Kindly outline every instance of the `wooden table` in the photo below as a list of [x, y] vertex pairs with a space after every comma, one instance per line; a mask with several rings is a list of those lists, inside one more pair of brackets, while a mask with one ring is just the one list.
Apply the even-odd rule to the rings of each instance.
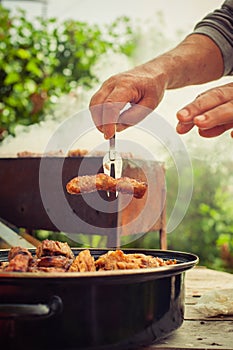
[[214, 349], [229, 350], [233, 350], [233, 316], [221, 316], [208, 318], [203, 316], [196, 310], [194, 306], [202, 294], [208, 291], [213, 290], [231, 288], [233, 293], [233, 274], [212, 270], [202, 267], [196, 267], [186, 272], [185, 280], [186, 286], [185, 319], [181, 327], [171, 335], [160, 342], [139, 350], [163, 350], [196, 349], [210, 350]]

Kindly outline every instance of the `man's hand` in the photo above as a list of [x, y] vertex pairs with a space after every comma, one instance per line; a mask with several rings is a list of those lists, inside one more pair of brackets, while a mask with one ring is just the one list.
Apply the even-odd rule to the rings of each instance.
[[[201, 94], [191, 103], [187, 105], [181, 110], [177, 113], [177, 117], [179, 121], [177, 127], [177, 132], [180, 134], [184, 134], [191, 130], [195, 126], [197, 126], [200, 135], [207, 138], [214, 137], [220, 135], [226, 131], [233, 128], [233, 82], [225, 85], [211, 89]], [[230, 135], [233, 137], [233, 130]]]
[[[95, 93], [90, 102], [90, 109], [93, 120], [96, 126], [104, 135], [107, 140], [114, 135], [115, 131], [121, 131], [129, 127], [138, 123], [148, 115], [158, 105], [162, 98], [166, 87], [165, 82], [166, 80], [164, 74], [159, 71], [157, 72], [145, 65], [141, 65], [129, 71], [119, 74], [113, 76], [104, 82], [100, 89]], [[131, 106], [126, 110], [121, 112], [128, 102]]]

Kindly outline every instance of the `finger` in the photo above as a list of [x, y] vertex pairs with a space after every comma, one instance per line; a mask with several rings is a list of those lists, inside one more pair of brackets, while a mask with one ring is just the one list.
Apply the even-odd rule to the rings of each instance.
[[119, 121], [117, 125], [117, 132], [122, 131], [129, 127], [137, 124], [141, 121], [148, 115], [152, 112], [152, 110], [139, 105], [140, 104], [135, 104], [126, 111], [122, 112], [119, 117]]
[[104, 133], [103, 124], [103, 105], [108, 97], [111, 93], [113, 89], [113, 84], [109, 83], [110, 79], [103, 83], [99, 90], [93, 95], [90, 101], [89, 107], [91, 114], [93, 120], [96, 126], [100, 131]]
[[[115, 130], [120, 131], [124, 130], [128, 127], [136, 124], [146, 117], [156, 106], [154, 95], [151, 97], [149, 96], [141, 98], [140, 94], [137, 89], [132, 89], [130, 90], [123, 87], [116, 86], [113, 90], [111, 94], [106, 98], [105, 103], [106, 109], [104, 106], [103, 114], [103, 118], [104, 130], [105, 138], [110, 138], [114, 134]], [[126, 103], [131, 103], [131, 107], [124, 111], [121, 110], [128, 104]], [[114, 102], [119, 101], [121, 102]]]
[[97, 91], [92, 97], [90, 101], [90, 107], [92, 107], [96, 105], [100, 105], [104, 103], [109, 95], [113, 90], [115, 85], [114, 82], [114, 77], [111, 77], [103, 83]]
[[156, 94], [153, 90], [151, 92], [140, 98], [139, 94], [135, 93], [135, 98], [131, 102], [131, 107], [124, 111], [120, 114], [117, 127], [117, 131], [121, 131], [124, 130], [130, 126], [136, 125], [140, 122], [147, 116], [155, 109], [162, 98], [163, 96], [163, 92], [162, 92], [156, 96], [155, 98]]
[[210, 110], [201, 115], [196, 116], [193, 120], [195, 125], [199, 127], [200, 128], [205, 128], [209, 129], [219, 125], [227, 124], [233, 122], [233, 99], [232, 101], [225, 103]]
[[124, 111], [120, 114], [117, 127], [117, 131], [121, 131], [127, 128], [127, 127], [135, 125], [142, 121], [143, 119], [153, 111], [154, 107], [154, 100], [153, 102], [153, 106], [151, 102], [150, 103], [146, 97], [139, 102], [137, 103], [131, 103], [131, 107]]
[[97, 127], [100, 132], [104, 133], [103, 126], [102, 118], [103, 110], [103, 104], [97, 105], [91, 105], [90, 103], [89, 107], [89, 111], [90, 110], [93, 121], [96, 127]]
[[128, 102], [133, 101], [138, 99], [138, 94], [136, 89], [131, 89], [124, 84], [116, 84], [115, 80], [116, 78], [112, 77], [102, 85], [102, 87], [93, 97], [90, 104], [92, 110], [92, 106], [101, 101], [103, 105], [102, 112], [100, 108], [97, 112], [92, 112], [92, 116], [94, 121], [96, 125], [99, 125], [99, 129], [103, 132], [106, 139], [111, 138], [114, 134], [116, 130], [116, 126], [118, 122], [118, 118], [120, 114], [120, 112], [125, 106]]
[[120, 112], [124, 107], [127, 104], [124, 102], [116, 102], [112, 103], [108, 102], [103, 104], [102, 119], [103, 128], [104, 136], [107, 140], [108, 139], [114, 136], [118, 122]]
[[227, 101], [232, 100], [233, 94], [233, 84], [227, 84], [225, 85], [211, 89], [199, 95], [194, 101], [187, 105], [179, 111], [177, 113], [177, 117], [180, 122], [187, 122], [191, 121], [194, 117], [202, 114], [207, 111], [227, 102]]
[[[198, 129], [200, 136], [207, 138], [210, 138], [218, 136], [222, 134], [226, 131], [232, 128], [233, 128], [233, 123], [228, 123], [230, 124], [221, 125], [214, 127], [210, 129]], [[233, 132], [231, 132], [231, 136], [233, 137]]]
[[194, 126], [193, 122], [185, 123], [178, 122], [177, 126], [176, 127], [176, 131], [180, 134], [184, 134], [190, 131]]

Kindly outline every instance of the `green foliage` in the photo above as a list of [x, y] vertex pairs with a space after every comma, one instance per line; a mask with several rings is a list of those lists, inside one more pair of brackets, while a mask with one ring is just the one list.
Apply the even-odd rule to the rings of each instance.
[[[211, 167], [208, 161], [202, 161], [193, 159], [194, 181], [194, 189], [191, 203], [187, 212], [181, 223], [175, 231], [168, 235], [168, 240], [169, 248], [179, 250], [191, 251], [195, 253], [199, 256], [201, 264], [214, 268], [223, 268], [224, 264], [221, 258], [220, 249], [220, 244], [223, 240], [223, 235], [232, 236], [233, 232], [233, 228], [232, 211], [233, 211], [232, 190], [230, 186], [232, 175], [232, 171], [230, 163], [220, 167]], [[176, 194], [171, 190], [174, 174], [172, 169], [168, 169], [167, 173], [168, 191], [168, 205], [175, 201], [171, 198]]]
[[[221, 253], [221, 247], [227, 243], [229, 253], [233, 254], [233, 205], [232, 194], [233, 190], [231, 185], [232, 181], [232, 167], [231, 163], [227, 163], [219, 167], [211, 167], [208, 161], [202, 161], [193, 159], [193, 166], [194, 186], [192, 198], [190, 205], [186, 214], [182, 221], [174, 231], [167, 235], [168, 249], [195, 253], [199, 256], [200, 264], [208, 267], [233, 272], [233, 265], [226, 265]], [[170, 167], [166, 170], [167, 192], [167, 216], [169, 217], [175, 203], [177, 194], [177, 171], [175, 167]], [[151, 232], [146, 234], [142, 237], [127, 246], [142, 248], [148, 248], [150, 249], [159, 248], [159, 237], [158, 232]]]
[[73, 241], [70, 237], [73, 237], [70, 235], [69, 237], [63, 232], [57, 232], [42, 230], [35, 230], [34, 233], [35, 236], [38, 240], [42, 241], [46, 239], [55, 240], [63, 242], [67, 242], [70, 246], [75, 247], [81, 247], [85, 248], [90, 247], [94, 248], [97, 247], [101, 248], [106, 247], [107, 240], [106, 236], [94, 235], [90, 235], [79, 233], [76, 237], [76, 241]]
[[218, 238], [217, 243], [218, 246], [221, 247], [225, 245], [226, 243], [228, 248], [228, 249], [232, 256], [233, 256], [233, 230], [231, 230], [230, 233], [221, 233]]
[[98, 26], [72, 20], [61, 23], [54, 19], [45, 20], [38, 17], [33, 23], [27, 19], [24, 11], [19, 10], [17, 17], [13, 17], [9, 11], [0, 5], [0, 82], [0, 111], [1, 115], [0, 126], [0, 134], [4, 130], [8, 133], [14, 133], [14, 129], [17, 124], [29, 125], [38, 122], [44, 118], [46, 107], [50, 106], [54, 98], [66, 93], [79, 85], [90, 87], [96, 79], [91, 70], [92, 67], [100, 56], [110, 50], [131, 55], [135, 46], [135, 35], [132, 31], [129, 18], [122, 18], [109, 25], [102, 28]]

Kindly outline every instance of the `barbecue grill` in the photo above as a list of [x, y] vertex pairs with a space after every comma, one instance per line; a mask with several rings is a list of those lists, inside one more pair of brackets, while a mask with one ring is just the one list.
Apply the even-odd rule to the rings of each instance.
[[[154, 231], [158, 231], [160, 236], [160, 249], [166, 249], [166, 234], [165, 203], [166, 199], [165, 172], [163, 163], [151, 161], [124, 159], [122, 176], [127, 176], [150, 183], [150, 198], [146, 195], [141, 199], [133, 199], [122, 209], [122, 197], [120, 196], [114, 201], [101, 191], [80, 196], [72, 196], [67, 193], [65, 187], [68, 181], [78, 175], [92, 175], [98, 172], [103, 172], [102, 163], [103, 158], [98, 156], [74, 157], [50, 156], [42, 157], [0, 158], [0, 183], [5, 185], [0, 186], [0, 218], [5, 221], [19, 228], [24, 228], [30, 231], [40, 229], [65, 232], [70, 234], [79, 233], [103, 235], [107, 235], [107, 247], [116, 247], [120, 245], [121, 237]], [[49, 194], [50, 199], [49, 203], [43, 198], [43, 194]], [[56, 175], [61, 170], [60, 184], [56, 180]], [[43, 184], [41, 180], [41, 163], [43, 167]], [[110, 212], [106, 211], [106, 205], [112, 206]], [[100, 203], [105, 203], [105, 207], [101, 207]], [[77, 226], [75, 218], [79, 218]], [[56, 206], [56, 213], [52, 212]]]

